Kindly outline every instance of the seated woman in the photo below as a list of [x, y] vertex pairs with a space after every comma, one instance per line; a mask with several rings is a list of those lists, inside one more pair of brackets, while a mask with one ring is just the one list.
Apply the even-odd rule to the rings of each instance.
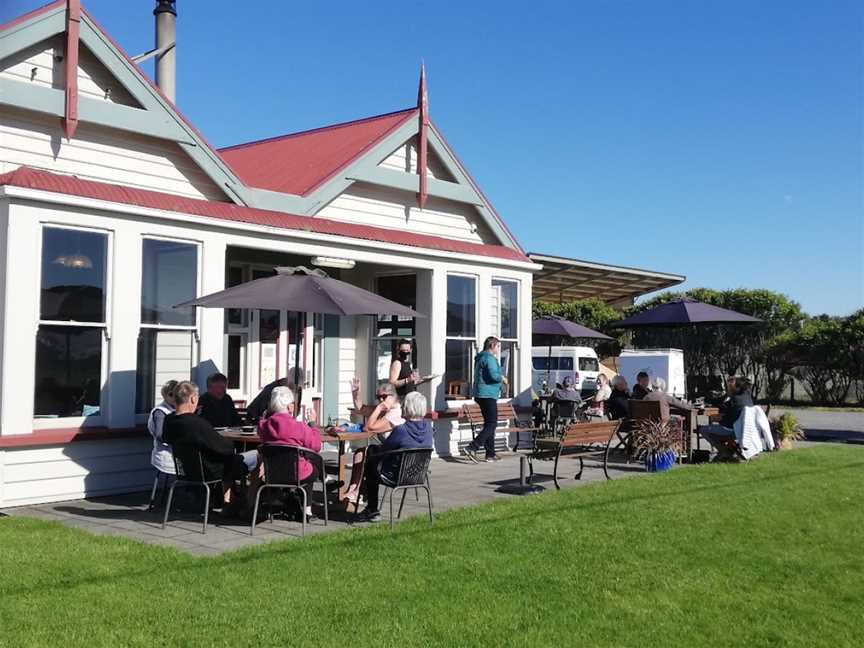
[[[371, 405], [364, 405], [359, 397], [360, 385], [359, 379], [355, 377], [350, 381], [355, 412], [359, 415], [367, 418], [366, 425], [366, 430], [377, 433], [382, 441], [392, 429], [405, 422], [402, 414], [402, 410], [395, 386], [388, 381], [380, 381], [375, 394], [376, 403]], [[379, 403], [386, 401], [388, 406], [385, 416], [377, 419], [374, 423], [369, 419]]]
[[175, 469], [173, 455], [170, 445], [162, 440], [163, 427], [166, 417], [174, 413], [175, 409], [174, 391], [179, 383], [175, 380], [170, 380], [162, 386], [161, 391], [162, 401], [150, 412], [147, 423], [147, 428], [153, 438], [153, 449], [151, 455], [151, 465], [158, 471], [166, 475], [175, 475]]
[[618, 375], [613, 378], [611, 395], [607, 401], [607, 407], [609, 418], [613, 420], [618, 420], [630, 418], [630, 408], [629, 404], [630, 396], [626, 379], [622, 375]]
[[563, 378], [561, 386], [553, 390], [552, 395], [552, 418], [556, 421], [562, 421], [565, 423], [574, 419], [576, 415], [576, 410], [582, 403], [581, 395], [577, 389], [573, 386], [573, 382], [571, 376], [567, 376]]
[[[290, 388], [283, 386], [277, 386], [272, 389], [267, 417], [258, 422], [258, 434], [263, 444], [281, 444], [298, 446], [316, 452], [320, 452], [322, 445], [320, 434], [293, 416], [294, 395]], [[298, 478], [307, 495], [307, 503], [311, 502], [312, 486], [315, 480], [320, 478], [317, 467], [301, 454]], [[312, 516], [311, 506], [307, 505], [305, 512], [308, 521]], [[258, 473], [260, 478], [264, 477], [263, 461]]]
[[692, 409], [690, 405], [666, 393], [666, 383], [664, 379], [660, 377], [655, 377], [651, 383], [653, 389], [644, 396], [642, 400], [647, 401], [656, 401], [660, 403], [661, 416], [662, 420], [670, 420], [670, 405], [681, 409], [688, 410]]
[[611, 395], [611, 390], [608, 379], [602, 372], [597, 379], [597, 391], [594, 396], [590, 399], [591, 403], [585, 414], [590, 418], [595, 419], [603, 419], [607, 418], [605, 410], [607, 401]]
[[[370, 448], [364, 471], [367, 506], [359, 517], [361, 521], [376, 522], [380, 520], [379, 503], [378, 499], [380, 486], [383, 481], [393, 483], [397, 478], [396, 472], [398, 465], [398, 457], [380, 457], [381, 453], [402, 449], [419, 448], [432, 448], [433, 442], [432, 422], [425, 418], [427, 403], [425, 396], [418, 392], [412, 392], [405, 396], [403, 407], [403, 415], [407, 418], [402, 424], [395, 427], [381, 446], [374, 446]], [[372, 425], [387, 414], [389, 399], [384, 399], [371, 414], [367, 425]]]
[[721, 460], [735, 458], [728, 448], [728, 442], [735, 439], [734, 425], [745, 408], [753, 406], [753, 402], [750, 394], [751, 386], [750, 380], [744, 377], [729, 377], [727, 381], [727, 397], [720, 407], [721, 418], [718, 424], [700, 427], [698, 431], [718, 453], [716, 459]]

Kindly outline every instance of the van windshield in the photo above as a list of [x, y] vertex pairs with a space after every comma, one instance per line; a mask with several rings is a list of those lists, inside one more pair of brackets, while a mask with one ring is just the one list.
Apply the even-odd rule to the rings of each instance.
[[532, 358], [533, 370], [544, 371], [573, 371], [573, 357], [558, 357], [536, 356]]
[[587, 357], [579, 357], [579, 371], [587, 371], [594, 372], [599, 371], [599, 366], [597, 358]]

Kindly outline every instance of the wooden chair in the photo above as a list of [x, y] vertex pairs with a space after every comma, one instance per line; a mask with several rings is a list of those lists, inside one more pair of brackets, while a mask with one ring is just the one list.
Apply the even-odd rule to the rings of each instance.
[[[542, 429], [520, 421], [512, 403], [498, 403], [498, 421], [506, 421], [506, 427], [496, 429], [496, 433], [500, 432], [515, 433], [514, 445], [510, 449], [515, 452], [519, 447], [521, 433], [531, 433], [532, 439], [530, 449], [534, 450], [536, 433]], [[475, 403], [467, 403], [462, 406], [459, 421], [468, 422], [471, 428], [473, 440], [482, 429], [484, 424], [484, 420], [480, 406]]]
[[455, 380], [447, 383], [446, 397], [450, 399], [463, 399], [467, 398], [467, 389], [468, 385], [467, 381]]
[[539, 439], [535, 441], [536, 449], [529, 459], [530, 474], [533, 478], [533, 459], [554, 459], [553, 478], [556, 488], [561, 489], [558, 480], [558, 468], [560, 458], [565, 455], [576, 456], [579, 460], [580, 468], [574, 479], [580, 479], [584, 468], [584, 458], [602, 459], [602, 468], [607, 479], [611, 479], [608, 472], [608, 458], [614, 442], [618, 439], [616, 434], [621, 422], [617, 421], [576, 423], [567, 426], [560, 438], [546, 439]]
[[[632, 398], [629, 402], [630, 408], [630, 418], [626, 428], [628, 436], [639, 425], [639, 421], [645, 420], [662, 421], [662, 413], [660, 401], [633, 400]], [[680, 436], [678, 451], [678, 461], [680, 463], [685, 455], [689, 458], [690, 454], [690, 447], [689, 438], [685, 439], [685, 433], [683, 423], [679, 428]], [[628, 444], [628, 455], [633, 448]]]

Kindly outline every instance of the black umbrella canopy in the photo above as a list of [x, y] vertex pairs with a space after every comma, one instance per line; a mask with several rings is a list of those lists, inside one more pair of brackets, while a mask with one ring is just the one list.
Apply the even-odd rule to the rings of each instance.
[[557, 316], [546, 315], [534, 320], [532, 324], [532, 331], [533, 335], [578, 338], [590, 338], [611, 340], [612, 338], [602, 333]]
[[394, 315], [410, 317], [425, 317], [421, 313], [351, 284], [329, 277], [321, 270], [312, 270], [301, 266], [288, 268], [282, 267], [276, 268], [276, 275], [255, 280], [176, 305], [175, 308], [195, 306], [209, 308], [242, 308], [298, 311], [335, 315]]
[[663, 327], [683, 326], [697, 324], [754, 324], [762, 322], [763, 320], [737, 312], [690, 299], [685, 299], [668, 302], [614, 323], [612, 326], [620, 328]]

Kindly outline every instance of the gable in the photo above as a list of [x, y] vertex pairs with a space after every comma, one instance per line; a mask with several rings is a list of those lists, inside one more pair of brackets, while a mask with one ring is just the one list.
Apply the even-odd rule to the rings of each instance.
[[[65, 88], [65, 42], [60, 34], [31, 46], [0, 61], [0, 77], [24, 83], [30, 83], [48, 88], [61, 89]], [[128, 91], [115, 79], [111, 73], [83, 43], [79, 49], [78, 71], [77, 75], [79, 94], [83, 96], [141, 109], [140, 105]]]
[[[139, 180], [128, 184], [190, 196], [248, 204], [245, 186], [215, 151], [91, 17], [82, 8], [78, 51], [77, 80], [77, 124], [84, 128], [85, 138], [70, 128], [71, 140], [63, 137], [63, 129], [48, 134], [69, 152], [101, 150], [102, 140], [111, 140], [106, 146], [116, 153], [118, 141], [128, 142], [121, 174], [96, 178], [108, 182], [125, 183], [124, 177]], [[0, 27], [0, 107], [6, 106], [13, 119], [20, 118], [22, 110], [36, 127], [9, 126], [14, 130], [45, 134], [46, 125], [64, 121], [67, 109], [65, 69], [66, 29], [66, 2], [55, 2]], [[31, 165], [65, 173], [78, 173], [78, 167], [53, 150], [53, 160]], [[5, 169], [15, 162], [15, 154], [6, 147], [3, 162]], [[28, 150], [21, 153], [44, 155], [44, 143], [39, 143], [36, 151]], [[92, 178], [95, 164], [82, 174]], [[156, 158], [168, 162], [168, 166], [153, 162]], [[124, 156], [117, 154], [110, 161], [118, 161]], [[160, 168], [168, 174], [161, 177]], [[39, 137], [30, 137], [31, 144]]]
[[[381, 162], [378, 166], [382, 168], [413, 174], [417, 174], [418, 154], [418, 139], [415, 135], [407, 142], [401, 145]], [[449, 172], [438, 154], [430, 150], [427, 154], [427, 176], [431, 178], [452, 182], [456, 181], [453, 175]]]

